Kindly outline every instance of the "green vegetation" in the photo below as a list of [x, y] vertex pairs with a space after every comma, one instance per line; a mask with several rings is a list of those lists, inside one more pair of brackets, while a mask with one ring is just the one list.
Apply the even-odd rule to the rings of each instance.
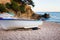
[[11, 1], [11, 9], [15, 11], [16, 12], [21, 10], [18, 8], [20, 8], [18, 4], [14, 1]]
[[[18, 11], [22, 11], [20, 12], [23, 13], [25, 12], [25, 6], [26, 4], [34, 6], [34, 4], [32, 0], [11, 0], [11, 4], [9, 3], [4, 4], [6, 5], [0, 4], [0, 12], [6, 12], [6, 8], [9, 9], [11, 9], [17, 13]], [[29, 1], [28, 2], [28, 3], [25, 2]], [[17, 5], [20, 4], [22, 5]]]
[[0, 12], [6, 12], [7, 11], [5, 6], [2, 4], [0, 4]]
[[6, 8], [11, 9], [11, 4], [9, 3], [4, 4], [6, 5]]
[[15, 2], [19, 0], [14, 1], [16, 0], [11, 0], [11, 5], [10, 3], [6, 3], [6, 8], [11, 9], [17, 13], [18, 11], [22, 11], [20, 12], [23, 13], [25, 12], [25, 4], [19, 5], [17, 4], [19, 3]]
[[20, 5], [20, 9], [21, 13], [24, 13], [25, 11], [25, 6], [23, 4], [21, 7]]
[[25, 4], [32, 5], [34, 8], [34, 2], [31, 0], [14, 0], [15, 2]]
[[35, 6], [33, 1], [32, 0], [28, 0], [30, 6], [31, 5], [34, 7]]
[[23, 12], [24, 14], [26, 11], [25, 6], [26, 8], [26, 4], [31, 5], [34, 7], [34, 4], [32, 0], [11, 0], [11, 3], [6, 3], [5, 5], [1, 4], [0, 5], [0, 12], [10, 12], [10, 11], [15, 13], [15, 15], [19, 15], [20, 12], [20, 16]]

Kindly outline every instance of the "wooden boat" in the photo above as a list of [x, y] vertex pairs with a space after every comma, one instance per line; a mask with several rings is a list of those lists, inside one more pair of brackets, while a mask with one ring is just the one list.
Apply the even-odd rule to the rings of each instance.
[[23, 28], [33, 28], [38, 27], [38, 26], [43, 24], [43, 21], [28, 21], [24, 20], [26, 21], [22, 20], [13, 20], [9, 19], [11, 20], [0, 20], [0, 28], [3, 29], [10, 29]]
[[[0, 16], [0, 29], [6, 29], [4, 30], [8, 29], [12, 29], [21, 28], [37, 28], [40, 24], [41, 26], [43, 22], [41, 21], [37, 21], [24, 19], [19, 19], [13, 18], [7, 14], [3, 14], [3, 16]], [[7, 15], [8, 15], [8, 16], [7, 17]], [[2, 17], [2, 18], [1, 19], [1, 17]]]

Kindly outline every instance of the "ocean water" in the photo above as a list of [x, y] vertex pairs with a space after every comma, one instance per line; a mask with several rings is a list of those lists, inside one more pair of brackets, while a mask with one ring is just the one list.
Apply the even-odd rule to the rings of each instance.
[[45, 21], [55, 22], [60, 23], [60, 12], [35, 12], [38, 14], [42, 14], [43, 15], [45, 13], [50, 14], [50, 18]]

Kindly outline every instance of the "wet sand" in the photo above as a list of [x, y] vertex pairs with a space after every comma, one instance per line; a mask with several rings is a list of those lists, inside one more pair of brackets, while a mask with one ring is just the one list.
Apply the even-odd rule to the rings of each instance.
[[60, 40], [60, 24], [59, 23], [49, 22], [44, 22], [43, 25], [39, 26], [40, 29], [36, 30], [26, 29], [12, 30], [6, 31], [0, 31], [0, 40]]

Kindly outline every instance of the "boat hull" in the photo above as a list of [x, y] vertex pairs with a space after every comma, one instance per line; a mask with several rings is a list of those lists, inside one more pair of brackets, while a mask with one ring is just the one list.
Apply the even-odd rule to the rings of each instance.
[[38, 26], [43, 24], [43, 22], [41, 21], [26, 21], [14, 20], [0, 20], [0, 28], [3, 29], [10, 29], [23, 28], [31, 28], [38, 27]]

